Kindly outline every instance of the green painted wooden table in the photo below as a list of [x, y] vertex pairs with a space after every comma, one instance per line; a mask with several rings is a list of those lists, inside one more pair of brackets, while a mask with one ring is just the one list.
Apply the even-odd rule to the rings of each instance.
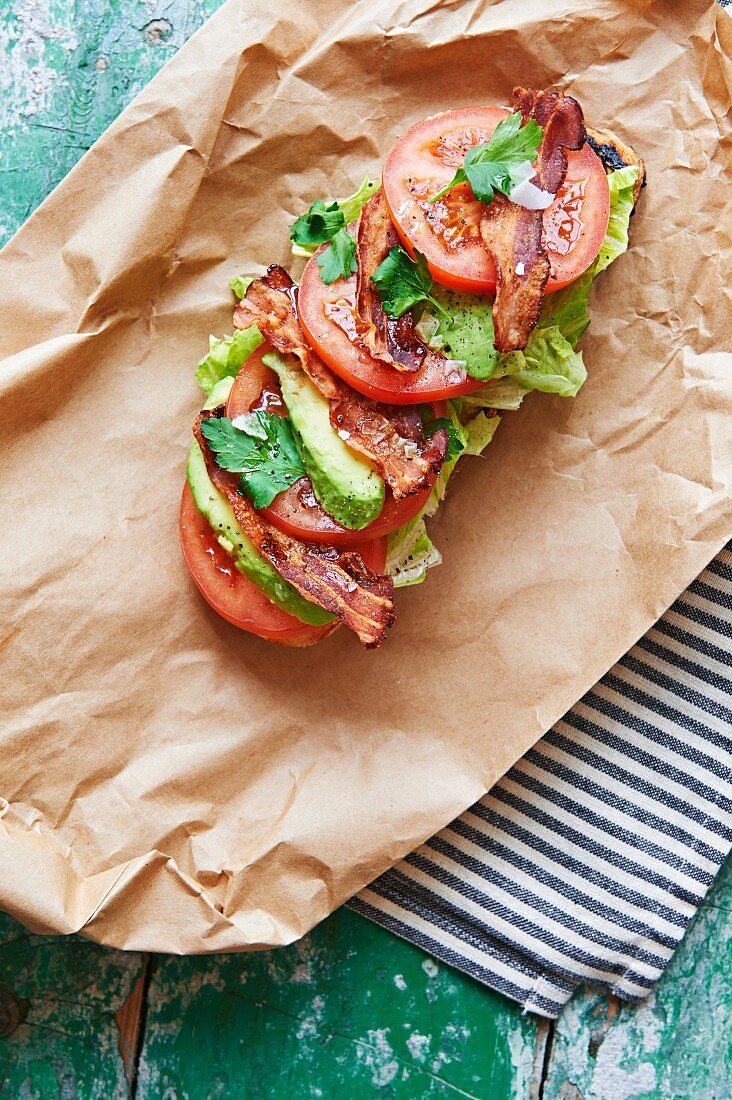
[[[97, 1100], [134, 1096], [141, 1100], [190, 1100], [327, 1098], [459, 1096], [495, 1100], [727, 1100], [732, 1096], [732, 864], [728, 864], [651, 999], [639, 1008], [629, 1008], [592, 990], [577, 996], [555, 1026], [521, 1014], [519, 1008], [347, 911], [340, 910], [299, 944], [273, 953], [188, 959], [144, 956], [103, 949], [79, 939], [31, 935], [0, 914], [0, 1098]], [[219, 4], [211, 0], [0, 0], [0, 243], [7, 239], [133, 96]]]

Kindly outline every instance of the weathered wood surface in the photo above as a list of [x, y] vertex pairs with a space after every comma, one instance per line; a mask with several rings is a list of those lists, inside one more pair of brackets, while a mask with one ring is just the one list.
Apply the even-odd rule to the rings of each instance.
[[146, 1034], [140, 1062], [138, 1098], [148, 1100], [165, 1095], [178, 1098], [201, 1096], [201, 1064], [186, 1056], [193, 1039], [206, 1066], [205, 1081], [213, 1097], [321, 1097], [342, 1100], [378, 1093], [412, 1099], [430, 1096], [528, 1098], [537, 1041], [541, 1044], [545, 1030], [506, 1000], [427, 958], [423, 953], [343, 909], [292, 948], [264, 954], [183, 960], [171, 957], [160, 959], [150, 985]]
[[141, 956], [106, 950], [76, 938], [62, 939], [29, 935], [7, 917], [0, 917], [0, 1098], [92, 1100], [132, 1096], [140, 1100], [296, 1100], [313, 1097], [337, 1100], [379, 1095], [408, 1100], [427, 1096], [470, 1097], [486, 1100], [728, 1100], [732, 1095], [732, 861], [726, 868], [650, 1000], [640, 1007], [624, 1006], [590, 990], [575, 998], [555, 1026], [521, 1014], [516, 1005], [427, 958], [422, 952], [343, 909], [296, 945], [271, 953], [190, 958]]
[[[132, 1096], [140, 1100], [211, 1100], [327, 1098], [455, 1096], [505, 1100], [731, 1100], [732, 1091], [732, 866], [730, 862], [650, 1001], [639, 1008], [623, 1007], [592, 991], [576, 997], [555, 1027], [523, 1016], [515, 1006], [345, 910], [338, 912], [298, 945], [275, 953], [202, 959], [152, 958], [105, 950], [81, 940], [34, 936], [0, 915], [0, 1098], [93, 1100]], [[7, 239], [142, 86], [218, 5], [216, 0], [0, 0], [0, 243]]]

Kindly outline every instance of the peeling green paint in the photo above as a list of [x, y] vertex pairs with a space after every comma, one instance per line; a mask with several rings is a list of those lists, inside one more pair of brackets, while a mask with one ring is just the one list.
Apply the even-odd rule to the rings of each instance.
[[129, 1085], [119, 1048], [120, 1030], [115, 1019], [143, 970], [142, 956], [104, 949], [76, 937], [59, 943], [58, 938], [30, 934], [5, 916], [0, 915], [0, 1000], [11, 998], [20, 1008], [7, 1032], [0, 1037], [0, 1097], [10, 1100], [47, 1100], [58, 1097], [68, 1100], [120, 1100], [129, 1095]]
[[728, 863], [651, 997], [642, 1005], [630, 1008], [588, 991], [577, 997], [566, 1009], [556, 1027], [549, 1073], [542, 1100], [729, 1100], [732, 1096], [732, 859]]
[[0, 71], [0, 246], [80, 158], [102, 132], [198, 27], [221, 5], [218, 0], [68, 0], [6, 0], [0, 6], [0, 55], [5, 59]]
[[193, 1100], [205, 1096], [200, 1061], [186, 1056], [193, 1035], [205, 1054], [207, 1079], [226, 1076], [229, 1097], [324, 1097], [335, 1100], [371, 1095], [419, 1098], [428, 1096], [489, 1097], [493, 1100], [529, 1100], [538, 1023], [506, 1001], [347, 910], [341, 910], [299, 943], [276, 952], [197, 959], [162, 958], [150, 985], [146, 1036], [140, 1065], [138, 1100], [152, 1100], [164, 1094], [172, 1100]]

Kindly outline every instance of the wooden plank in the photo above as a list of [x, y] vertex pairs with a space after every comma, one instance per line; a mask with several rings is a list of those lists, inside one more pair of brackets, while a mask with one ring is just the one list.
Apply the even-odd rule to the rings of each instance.
[[651, 997], [642, 1006], [630, 1007], [589, 991], [573, 999], [557, 1023], [542, 1100], [731, 1100], [732, 1084], [732, 857], [727, 864]]
[[144, 964], [142, 955], [104, 949], [74, 936], [66, 939], [31, 934], [5, 915], [0, 915], [0, 1098], [38, 1100], [59, 1096], [66, 1100], [121, 1100], [129, 1095], [139, 1041], [142, 1002], [139, 993]]
[[546, 1029], [511, 1003], [461, 975], [428, 959], [422, 952], [343, 908], [295, 946], [274, 952], [189, 959], [161, 957], [150, 986], [145, 1041], [138, 1073], [138, 1100], [196, 1100], [203, 1097], [287, 1098], [324, 1097], [328, 1100], [350, 1100], [373, 1093], [405, 1099], [436, 1096], [488, 1098], [492, 1100], [531, 1100], [535, 1061], [541, 1066]]

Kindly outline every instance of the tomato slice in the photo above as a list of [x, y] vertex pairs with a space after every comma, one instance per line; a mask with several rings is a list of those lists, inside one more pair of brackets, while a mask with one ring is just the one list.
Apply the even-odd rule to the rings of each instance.
[[298, 317], [309, 343], [328, 366], [356, 390], [376, 400], [398, 404], [410, 404], [438, 401], [478, 390], [487, 384], [469, 377], [462, 370], [430, 364], [413, 373], [402, 372], [373, 358], [359, 342], [354, 309], [356, 290], [356, 276], [327, 285], [323, 283], [316, 261], [317, 254], [306, 263], [298, 293]]
[[[206, 519], [197, 509], [190, 488], [186, 482], [182, 494], [179, 517], [179, 532], [184, 559], [193, 580], [204, 598], [214, 611], [234, 625], [260, 637], [287, 646], [300, 647], [315, 644], [333, 631], [334, 624], [319, 626], [304, 623], [273, 604], [256, 585], [237, 570], [231, 557], [220, 545]], [[355, 546], [366, 564], [377, 573], [383, 571], [386, 559], [386, 537]]]
[[[371, 539], [378, 539], [398, 529], [419, 513], [426, 503], [435, 481], [435, 476], [424, 490], [397, 502], [387, 487], [384, 505], [380, 514], [368, 527], [356, 532], [343, 527], [328, 515], [315, 498], [310, 479], [304, 476], [287, 489], [277, 495], [269, 506], [260, 510], [273, 524], [286, 533], [302, 540], [339, 546], [352, 546]], [[286, 408], [282, 399], [276, 374], [264, 365], [261, 356], [271, 349], [265, 342], [249, 357], [234, 381], [226, 406], [226, 415], [233, 418], [256, 408], [264, 408], [277, 415], [286, 415]], [[435, 418], [448, 416], [444, 403], [433, 403]]]
[[[500, 121], [511, 113], [507, 107], [488, 106], [465, 108], [438, 114], [415, 125], [396, 141], [386, 160], [383, 175], [384, 193], [393, 222], [407, 249], [423, 251], [435, 281], [460, 290], [491, 294], [495, 292], [495, 267], [481, 243], [479, 225], [483, 208], [466, 182], [432, 205], [426, 200], [452, 178], [468, 147], [487, 141]], [[609, 188], [602, 162], [587, 144], [580, 151], [568, 151], [567, 178], [544, 215], [545, 236], [551, 264], [548, 292], [559, 289], [578, 277], [596, 258], [608, 227], [609, 212]]]

